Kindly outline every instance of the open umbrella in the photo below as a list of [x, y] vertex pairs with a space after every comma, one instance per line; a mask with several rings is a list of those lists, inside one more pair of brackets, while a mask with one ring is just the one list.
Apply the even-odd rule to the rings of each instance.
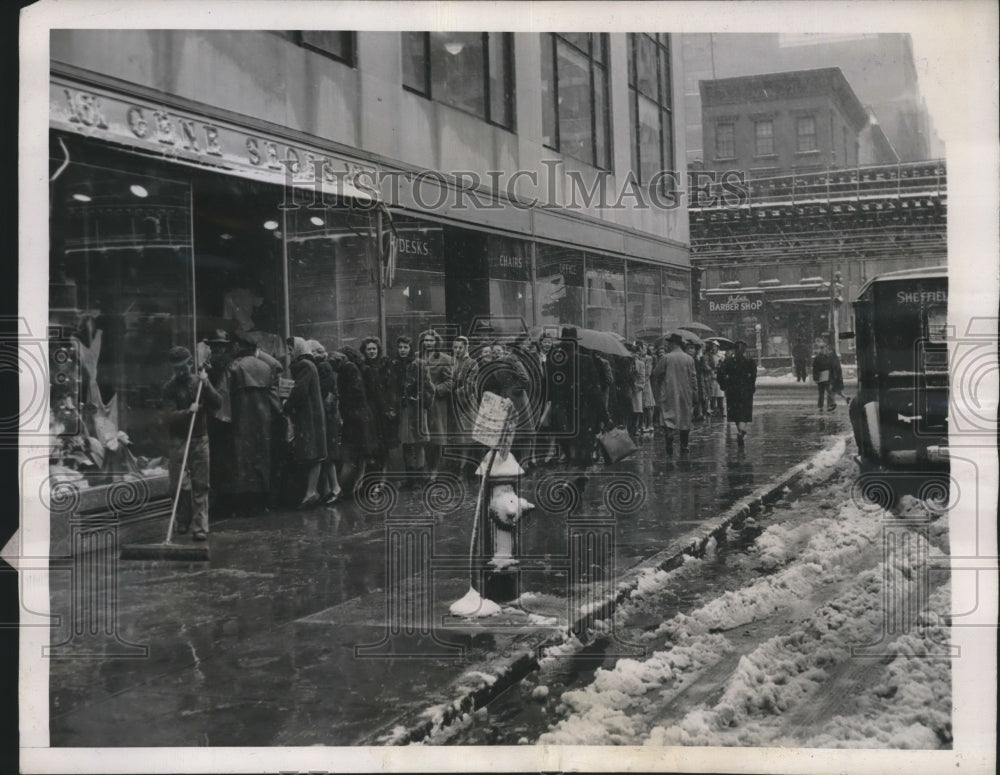
[[720, 336], [716, 336], [706, 337], [704, 341], [707, 342], [714, 342], [718, 345], [720, 349], [726, 351], [734, 349], [735, 345], [733, 341], [725, 337]]
[[714, 333], [714, 329], [705, 324], [695, 321], [693, 321], [679, 326], [680, 329], [691, 331], [697, 334]]
[[700, 346], [704, 345], [702, 339], [692, 332], [684, 329], [677, 329], [670, 332], [664, 336], [664, 340], [672, 334], [678, 334], [686, 343], [690, 342]]
[[579, 346], [605, 354], [627, 357], [631, 355], [622, 342], [613, 333], [576, 327]]

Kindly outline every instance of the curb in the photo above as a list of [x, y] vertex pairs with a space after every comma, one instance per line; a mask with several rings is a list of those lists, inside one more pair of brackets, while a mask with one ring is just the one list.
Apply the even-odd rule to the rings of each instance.
[[[584, 631], [596, 621], [609, 618], [621, 604], [629, 599], [645, 575], [674, 569], [684, 562], [684, 556], [702, 557], [709, 541], [724, 534], [728, 527], [760, 513], [766, 507], [781, 500], [804, 475], [814, 469], [821, 470], [821, 459], [830, 453], [831, 446], [817, 451], [808, 459], [787, 470], [728, 508], [715, 524], [701, 527], [696, 535], [682, 537], [668, 547], [626, 571], [617, 585], [615, 593], [595, 605], [565, 629], [572, 631]], [[539, 636], [536, 641], [523, 646], [504, 660], [504, 664], [470, 665], [466, 673], [487, 672], [496, 678], [476, 688], [462, 687], [464, 691], [452, 702], [429, 717], [429, 710], [410, 712], [404, 720], [397, 720], [392, 731], [378, 730], [359, 744], [366, 745], [396, 745], [419, 744], [435, 733], [446, 728], [464, 716], [473, 713], [539, 668], [539, 654], [546, 649], [564, 643], [565, 634]], [[850, 432], [834, 436], [833, 449], [841, 441], [847, 442], [852, 436]], [[809, 485], [821, 483], [835, 470], [830, 465], [830, 470]]]

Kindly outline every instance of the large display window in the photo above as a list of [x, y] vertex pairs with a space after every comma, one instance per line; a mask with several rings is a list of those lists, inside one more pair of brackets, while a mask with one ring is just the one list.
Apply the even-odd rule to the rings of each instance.
[[630, 338], [647, 340], [657, 338], [663, 334], [661, 272], [659, 267], [627, 262], [627, 287], [628, 329]]
[[663, 321], [665, 330], [669, 330], [692, 320], [691, 301], [690, 273], [686, 270], [663, 268], [662, 272], [663, 284]]
[[536, 290], [538, 297], [538, 316], [535, 322], [538, 326], [555, 325], [581, 325], [584, 319], [585, 294], [584, 281], [583, 254], [579, 251], [540, 243], [537, 247]]
[[491, 317], [514, 321], [519, 320], [525, 325], [530, 326], [533, 321], [533, 290], [531, 280], [531, 245], [527, 242], [515, 239], [490, 235], [488, 239], [489, 296], [489, 308]]
[[586, 259], [586, 326], [593, 329], [613, 332], [624, 336], [626, 311], [625, 296], [625, 281], [624, 260], [614, 259], [587, 254]]

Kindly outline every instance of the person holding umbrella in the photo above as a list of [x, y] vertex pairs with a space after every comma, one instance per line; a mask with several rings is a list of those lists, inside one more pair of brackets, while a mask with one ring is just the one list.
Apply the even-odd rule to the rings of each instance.
[[748, 426], [752, 419], [752, 404], [757, 372], [757, 362], [746, 355], [747, 343], [739, 339], [735, 344], [735, 351], [723, 361], [717, 372], [717, 381], [725, 393], [728, 421], [736, 424], [738, 445], [743, 447]]
[[665, 435], [665, 448], [667, 456], [672, 456], [674, 449], [673, 443], [675, 430], [680, 433], [681, 454], [687, 454], [694, 407], [694, 401], [697, 394], [697, 378], [695, 362], [683, 349], [684, 339], [679, 332], [671, 332], [665, 341], [667, 352], [654, 368], [652, 376], [655, 391], [658, 385], [661, 402], [661, 414]]

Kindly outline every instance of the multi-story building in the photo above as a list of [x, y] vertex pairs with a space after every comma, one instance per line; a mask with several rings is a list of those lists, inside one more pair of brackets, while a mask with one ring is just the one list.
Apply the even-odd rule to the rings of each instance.
[[159, 387], [169, 375], [164, 356], [172, 345], [212, 344], [219, 331], [240, 331], [280, 357], [288, 336], [316, 337], [330, 349], [359, 344], [364, 336], [382, 334], [389, 342], [432, 325], [451, 335], [572, 324], [632, 336], [658, 333], [691, 317], [688, 218], [663, 170], [683, 170], [684, 144], [680, 51], [667, 34], [202, 31], [62, 29], [51, 34], [50, 117], [50, 321], [77, 334], [85, 366], [76, 373], [91, 406], [99, 408], [105, 432], [127, 432], [134, 454], [152, 459], [165, 453], [162, 425], [154, 412]]
[[698, 33], [683, 35], [684, 91], [688, 162], [703, 160], [707, 165], [709, 155], [702, 144], [700, 81], [791, 71], [839, 67], [862, 104], [877, 116], [879, 125], [901, 161], [906, 162], [942, 157], [945, 153], [920, 92], [911, 39], [907, 34], [884, 33], [832, 34], [752, 33]]
[[864, 157], [874, 163], [893, 163], [899, 161], [876, 121], [870, 123], [870, 114], [859, 101], [839, 68], [826, 68], [700, 81], [701, 92], [704, 168], [719, 172], [734, 170], [758, 178], [799, 171], [804, 172], [857, 166]]

